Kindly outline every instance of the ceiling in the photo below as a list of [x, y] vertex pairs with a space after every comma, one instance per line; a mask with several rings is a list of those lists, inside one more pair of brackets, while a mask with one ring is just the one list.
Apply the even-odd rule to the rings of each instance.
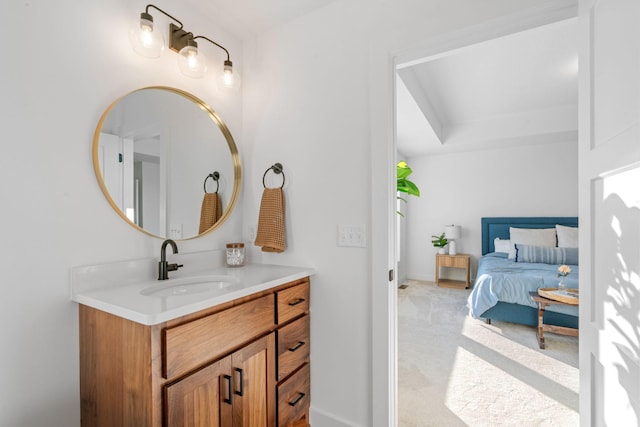
[[[406, 157], [507, 146], [517, 144], [550, 143], [577, 139], [578, 114], [577, 110], [578, 92], [577, 17], [503, 37], [404, 65], [400, 64], [398, 70], [396, 105], [397, 117], [397, 149]], [[332, 3], [337, 0], [187, 0], [203, 12], [224, 17], [225, 29], [243, 41]]]
[[313, 11], [334, 2], [334, 0], [214, 0], [188, 0], [197, 8], [213, 16], [224, 16], [225, 30], [242, 40], [248, 39]]
[[447, 152], [479, 149], [517, 144], [550, 143], [577, 139], [578, 113], [578, 78], [577, 19], [570, 19], [474, 45], [406, 66], [398, 66], [397, 95], [397, 149], [406, 157]]

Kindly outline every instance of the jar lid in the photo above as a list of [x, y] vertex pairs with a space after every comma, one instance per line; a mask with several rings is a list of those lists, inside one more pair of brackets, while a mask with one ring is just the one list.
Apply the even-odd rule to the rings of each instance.
[[226, 244], [227, 249], [228, 248], [244, 248], [244, 243], [230, 243]]

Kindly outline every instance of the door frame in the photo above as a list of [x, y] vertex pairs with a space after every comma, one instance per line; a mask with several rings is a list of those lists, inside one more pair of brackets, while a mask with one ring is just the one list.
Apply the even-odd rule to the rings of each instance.
[[578, 16], [578, 0], [555, 0], [542, 3], [531, 8], [450, 33], [435, 37], [426, 29], [399, 38], [396, 34], [379, 34], [371, 41], [369, 60], [370, 69], [369, 82], [370, 105], [371, 191], [371, 242], [370, 265], [371, 300], [371, 368], [370, 425], [377, 427], [397, 426], [397, 286], [395, 278], [389, 278], [389, 271], [396, 271], [395, 248], [395, 178], [396, 170], [395, 111], [395, 71], [399, 65], [421, 62], [428, 58], [481, 42]]

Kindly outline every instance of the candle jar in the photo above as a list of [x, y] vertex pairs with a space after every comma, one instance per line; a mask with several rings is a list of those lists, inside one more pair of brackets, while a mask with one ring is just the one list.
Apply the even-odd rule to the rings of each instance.
[[226, 246], [226, 263], [228, 267], [240, 267], [244, 265], [245, 257], [245, 252], [244, 243], [228, 243]]

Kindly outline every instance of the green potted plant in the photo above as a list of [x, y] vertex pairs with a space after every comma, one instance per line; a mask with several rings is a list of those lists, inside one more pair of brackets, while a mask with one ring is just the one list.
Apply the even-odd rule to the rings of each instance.
[[445, 235], [444, 231], [442, 234], [438, 236], [436, 235], [432, 235], [432, 243], [434, 247], [439, 248], [438, 253], [443, 254], [445, 253], [444, 247], [448, 244], [448, 240], [445, 236]]
[[[420, 196], [420, 191], [416, 185], [416, 184], [409, 180], [408, 177], [412, 172], [412, 170], [405, 161], [400, 161], [397, 165], [397, 192], [400, 192], [418, 197]], [[399, 196], [397, 198], [402, 201], [406, 203], [407, 200]], [[405, 216], [399, 211], [397, 213], [401, 216]]]

